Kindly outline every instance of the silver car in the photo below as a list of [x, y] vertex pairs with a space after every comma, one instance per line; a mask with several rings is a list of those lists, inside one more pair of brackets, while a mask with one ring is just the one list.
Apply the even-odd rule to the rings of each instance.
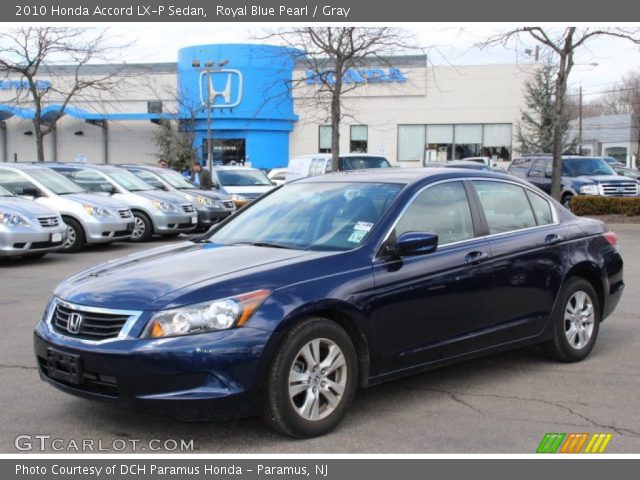
[[178, 194], [195, 205], [198, 217], [198, 227], [202, 230], [206, 230], [236, 211], [235, 205], [230, 195], [222, 193], [218, 190], [202, 190], [192, 184], [179, 173], [172, 169], [153, 166], [137, 165], [118, 165], [132, 173], [156, 188]]
[[67, 228], [58, 213], [33, 201], [21, 198], [0, 185], [0, 257], [15, 256], [43, 256], [50, 252], [61, 249], [66, 236]]
[[197, 215], [194, 203], [185, 200], [182, 196], [156, 189], [128, 171], [118, 167], [102, 165], [56, 164], [48, 164], [47, 166], [61, 173], [81, 187], [91, 191], [98, 192], [124, 202], [131, 208], [134, 218], [135, 226], [130, 240], [138, 242], [150, 240], [153, 234], [172, 236], [185, 232], [193, 231], [197, 225]]
[[0, 184], [15, 194], [26, 197], [59, 213], [68, 227], [67, 235], [62, 251], [72, 252], [79, 251], [86, 244], [96, 244], [109, 243], [130, 237], [134, 226], [132, 212], [125, 203], [95, 193], [91, 193], [59, 174], [37, 164], [2, 163], [0, 167]]

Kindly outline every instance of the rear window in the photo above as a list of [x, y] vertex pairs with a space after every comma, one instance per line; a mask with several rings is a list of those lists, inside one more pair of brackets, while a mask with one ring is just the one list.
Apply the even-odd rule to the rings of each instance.
[[390, 168], [390, 164], [385, 157], [371, 156], [350, 156], [346, 157], [340, 157], [340, 169], [343, 170], [371, 169], [372, 168]]
[[524, 188], [509, 183], [490, 181], [473, 181], [474, 185], [479, 196], [489, 229], [489, 234], [496, 234], [538, 226], [535, 217]]

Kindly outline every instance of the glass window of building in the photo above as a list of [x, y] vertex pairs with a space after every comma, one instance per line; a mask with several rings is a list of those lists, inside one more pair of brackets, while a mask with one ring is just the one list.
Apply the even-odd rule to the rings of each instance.
[[368, 125], [352, 125], [350, 128], [350, 153], [367, 153], [368, 147]]
[[481, 156], [486, 156], [491, 157], [492, 160], [511, 161], [512, 124], [484, 124], [483, 141], [483, 147], [481, 151]]
[[455, 125], [455, 148], [454, 159], [463, 159], [469, 157], [480, 156], [483, 138], [482, 125], [478, 124], [474, 125], [471, 124], [467, 125]]
[[427, 154], [427, 161], [442, 161], [451, 160], [453, 157], [453, 137], [454, 139], [453, 125], [428, 125], [426, 134]]
[[425, 125], [398, 125], [398, 161], [417, 161], [422, 162], [425, 154]]
[[330, 125], [320, 125], [319, 128], [319, 153], [331, 153], [331, 134], [332, 130]]

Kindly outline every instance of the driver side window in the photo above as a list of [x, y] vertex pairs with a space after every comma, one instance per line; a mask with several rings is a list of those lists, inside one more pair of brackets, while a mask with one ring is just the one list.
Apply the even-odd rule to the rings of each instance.
[[438, 234], [438, 244], [443, 245], [473, 238], [474, 231], [471, 213], [465, 189], [461, 181], [440, 184], [428, 188], [419, 194], [400, 218], [393, 232], [396, 238], [407, 232], [423, 232]]

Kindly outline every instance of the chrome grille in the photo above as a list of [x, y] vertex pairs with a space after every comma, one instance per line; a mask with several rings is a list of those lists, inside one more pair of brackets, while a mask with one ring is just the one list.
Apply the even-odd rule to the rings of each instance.
[[194, 206], [191, 204], [184, 204], [182, 207], [184, 212], [189, 213], [193, 213], [194, 211]]
[[51, 228], [59, 226], [60, 222], [60, 218], [55, 216], [50, 216], [52, 217], [38, 217], [38, 221], [41, 226], [45, 228]]
[[130, 209], [120, 209], [119, 208], [118, 213], [121, 218], [130, 218], [132, 217], [132, 213]]
[[231, 209], [235, 208], [234, 203], [231, 201], [223, 201], [221, 202], [225, 209]]
[[[98, 341], [117, 337], [121, 331], [124, 325], [130, 317], [130, 315], [119, 313], [99, 313], [92, 311], [86, 311], [57, 304], [54, 309], [53, 316], [51, 323], [55, 331], [64, 335], [76, 338]], [[70, 332], [69, 319], [72, 314], [79, 314], [81, 317], [78, 332]]]
[[638, 188], [636, 182], [620, 182], [618, 183], [602, 183], [601, 187], [603, 195], [612, 196], [636, 196], [638, 193]]

